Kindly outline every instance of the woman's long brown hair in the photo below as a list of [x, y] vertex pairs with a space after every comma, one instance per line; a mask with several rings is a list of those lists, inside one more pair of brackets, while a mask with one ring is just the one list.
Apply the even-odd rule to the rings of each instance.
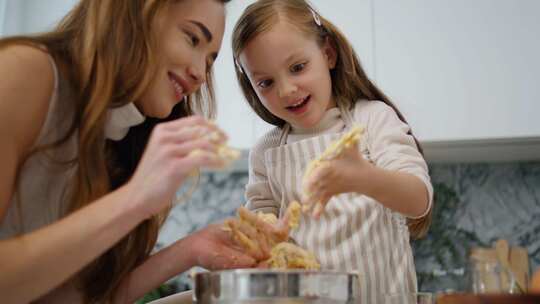
[[[36, 148], [31, 154], [63, 145], [73, 136], [78, 136], [78, 156], [70, 162], [77, 168], [73, 187], [68, 190], [66, 214], [76, 211], [124, 184], [132, 175], [142, 155], [153, 127], [158, 123], [197, 113], [210, 118], [214, 116], [215, 106], [211, 70], [207, 76], [208, 82], [196, 93], [175, 107], [169, 117], [163, 120], [147, 118], [144, 123], [131, 129], [123, 140], [116, 142], [105, 140], [104, 133], [107, 110], [138, 100], [151, 83], [159, 65], [156, 53], [156, 40], [153, 29], [156, 19], [167, 9], [167, 5], [182, 0], [81, 0], [59, 24], [53, 31], [31, 36], [10, 37], [0, 40], [0, 48], [16, 44], [22, 44], [46, 49], [55, 61], [62, 76], [75, 94], [75, 114], [71, 126], [59, 140], [49, 145]], [[108, 251], [81, 271], [77, 281], [87, 303], [109, 303], [121, 281], [148, 257], [156, 242], [159, 228], [167, 215], [167, 211], [143, 222]], [[225, 4], [231, 0], [215, 0]]]
[[[316, 22], [312, 13], [317, 11], [305, 0], [260, 0], [247, 7], [234, 28], [232, 40], [236, 74], [242, 90], [250, 106], [258, 116], [267, 122], [278, 127], [283, 127], [287, 122], [274, 115], [263, 106], [246, 75], [240, 66], [238, 58], [248, 43], [261, 34], [268, 31], [280, 21], [285, 21], [310, 37], [316, 38], [321, 48], [327, 40], [337, 50], [337, 60], [335, 68], [331, 70], [332, 88], [332, 93], [337, 102], [351, 109], [358, 100], [375, 100], [383, 102], [393, 108], [400, 120], [407, 123], [403, 115], [384, 93], [372, 83], [362, 67], [355, 51], [350, 43], [340, 30], [329, 21], [317, 13], [321, 21], [320, 27]], [[426, 234], [431, 222], [431, 211], [421, 219], [411, 219], [407, 221], [410, 233], [413, 238], [420, 238]], [[417, 139], [413, 136], [419, 151], [423, 154], [422, 149]]]

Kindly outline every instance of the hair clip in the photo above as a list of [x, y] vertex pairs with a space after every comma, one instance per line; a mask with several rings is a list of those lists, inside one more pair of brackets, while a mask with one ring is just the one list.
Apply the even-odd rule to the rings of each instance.
[[319, 16], [314, 10], [310, 8], [310, 10], [313, 16], [315, 22], [318, 26], [322, 26], [322, 24], [321, 20]]
[[235, 63], [235, 64], [237, 68], [241, 74], [244, 74], [242, 67], [237, 59], [234, 59]]

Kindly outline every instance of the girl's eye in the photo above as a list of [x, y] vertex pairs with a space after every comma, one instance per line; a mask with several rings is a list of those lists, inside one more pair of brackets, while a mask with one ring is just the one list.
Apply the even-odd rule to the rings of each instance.
[[272, 81], [270, 80], [263, 80], [259, 82], [258, 81], [257, 86], [264, 89], [269, 87], [270, 85], [271, 87]]
[[305, 67], [306, 64], [304, 63], [299, 63], [301, 64], [296, 64], [294, 65], [290, 68], [291, 72], [296, 73], [302, 71]]

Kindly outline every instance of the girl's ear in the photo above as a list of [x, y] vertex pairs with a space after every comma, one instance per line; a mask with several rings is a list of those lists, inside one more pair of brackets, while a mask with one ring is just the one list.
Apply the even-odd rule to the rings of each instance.
[[328, 64], [330, 70], [334, 68], [335, 68], [337, 60], [337, 52], [336, 48], [334, 44], [329, 37], [325, 37], [325, 42], [323, 47], [323, 51]]

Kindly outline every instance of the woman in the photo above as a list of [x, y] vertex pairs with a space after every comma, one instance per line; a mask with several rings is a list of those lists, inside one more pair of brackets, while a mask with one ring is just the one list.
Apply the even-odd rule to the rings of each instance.
[[255, 261], [239, 252], [219, 225], [211, 225], [150, 256], [160, 226], [166, 216], [175, 192], [189, 174], [198, 168], [220, 166], [224, 163], [217, 153], [217, 147], [225, 143], [227, 137], [214, 125], [194, 112], [211, 116], [213, 108], [212, 98], [211, 68], [219, 50], [223, 36], [226, 0], [81, 0], [54, 31], [31, 37], [13, 37], [0, 41], [0, 74], [9, 76], [0, 80], [0, 256], [1, 265], [0, 288], [3, 303], [75, 303], [132, 302], [167, 279], [196, 265], [211, 269], [252, 266]]

